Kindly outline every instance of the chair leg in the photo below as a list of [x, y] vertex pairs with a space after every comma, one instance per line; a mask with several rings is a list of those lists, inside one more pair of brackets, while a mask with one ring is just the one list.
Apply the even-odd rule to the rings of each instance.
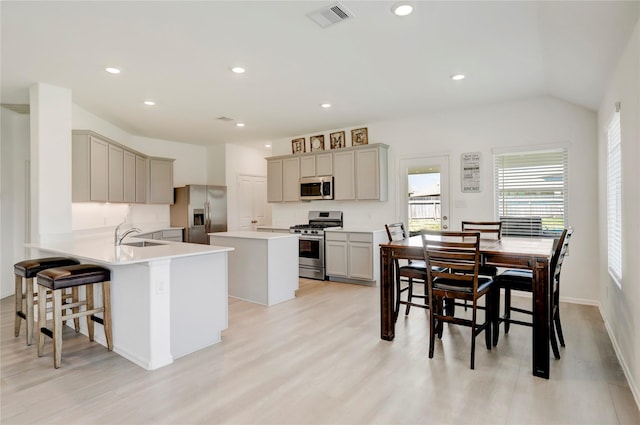
[[401, 292], [401, 281], [398, 264], [396, 262], [395, 269], [395, 281], [396, 285], [394, 311], [394, 323], [396, 323], [399, 315], [400, 300]]
[[[79, 299], [78, 294], [78, 287], [73, 287], [72, 289], [72, 293], [71, 297], [72, 299], [72, 303], [77, 303]], [[81, 318], [77, 317], [72, 320], [74, 320], [74, 324], [75, 332], [78, 333], [80, 332], [80, 319]], [[80, 311], [80, 307], [78, 306], [71, 309], [74, 314], [79, 312]]]
[[38, 285], [38, 336], [39, 334], [38, 343], [38, 347], [37, 354], [39, 358], [43, 355], [45, 340], [46, 335], [42, 331], [46, 326], [46, 295], [47, 291], [45, 287]]
[[110, 282], [106, 281], [101, 283], [102, 289], [102, 301], [104, 310], [103, 315], [103, 323], [107, 345], [108, 350], [111, 351], [113, 350], [113, 345], [111, 323], [111, 315], [110, 292]]
[[14, 336], [17, 337], [19, 336], [22, 319], [19, 313], [22, 312], [23, 299], [22, 282], [22, 277], [18, 275], [14, 275], [15, 277], [15, 286], [14, 295], [15, 301], [14, 332]]
[[553, 320], [552, 320], [550, 324], [550, 340], [552, 349], [555, 359], [561, 359], [556, 338], [556, 334], [554, 325]]
[[509, 331], [510, 325], [509, 319], [510, 321], [511, 297], [511, 291], [509, 288], [505, 288], [505, 307], [504, 312], [505, 310], [504, 319], [505, 317], [504, 323], [505, 333], [506, 335]]
[[559, 306], [556, 307], [556, 312], [554, 316], [553, 320], [555, 323], [555, 327], [557, 331], [559, 341], [561, 346], [565, 348], [565, 343], [563, 335], [561, 323], [560, 319]]
[[54, 368], [58, 369], [61, 365], [62, 341], [62, 295], [61, 290], [53, 290], [53, 344], [54, 364]]
[[492, 313], [492, 330], [493, 346], [496, 347], [499, 340], [499, 326], [500, 322], [499, 318], [500, 304], [500, 288], [496, 285], [492, 291], [493, 302]]
[[436, 314], [437, 306], [432, 303], [430, 303], [429, 313], [430, 321], [429, 347], [429, 358], [433, 358], [434, 352], [435, 339], [436, 331]]
[[477, 310], [478, 309], [474, 308], [472, 314], [471, 338], [471, 351], [470, 368], [473, 369], [475, 368], [475, 350], [476, 328], [476, 320]]
[[[93, 288], [93, 284], [85, 284], [86, 306], [86, 310], [93, 310], [94, 308]], [[91, 315], [86, 315], [89, 340], [92, 342], [94, 341], [94, 323], [92, 319], [91, 320]]]
[[24, 312], [26, 316], [27, 331], [26, 334], [27, 344], [29, 347], [32, 343], [34, 327], [34, 309], [33, 278], [26, 279], [26, 290], [25, 294], [26, 302], [26, 311]]
[[405, 315], [408, 315], [410, 310], [411, 305], [409, 303], [411, 303], [413, 295], [413, 278], [409, 278], [408, 285], [408, 290], [407, 301], [408, 303], [406, 307], [405, 311]]

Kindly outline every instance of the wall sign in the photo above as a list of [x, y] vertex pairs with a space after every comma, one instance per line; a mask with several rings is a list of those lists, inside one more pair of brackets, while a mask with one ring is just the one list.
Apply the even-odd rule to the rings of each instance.
[[475, 152], [473, 153], [465, 153], [461, 154], [461, 180], [462, 192], [470, 193], [477, 192], [481, 192], [481, 152]]

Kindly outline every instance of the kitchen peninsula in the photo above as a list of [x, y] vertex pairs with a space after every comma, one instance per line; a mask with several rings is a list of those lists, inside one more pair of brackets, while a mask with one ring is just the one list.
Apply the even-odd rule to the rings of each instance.
[[[228, 327], [227, 276], [227, 254], [234, 248], [133, 238], [125, 240], [121, 246], [115, 246], [113, 237], [83, 237], [69, 240], [28, 244], [34, 258], [54, 254], [74, 257], [84, 263], [92, 263], [104, 266], [111, 270], [111, 293], [113, 340], [115, 352], [147, 370], [152, 370], [171, 364], [173, 360], [221, 341], [221, 332]], [[96, 341], [106, 346], [102, 333], [96, 331]], [[146, 241], [147, 246], [134, 246], [126, 243]], [[86, 324], [82, 322], [82, 332], [86, 333]]]

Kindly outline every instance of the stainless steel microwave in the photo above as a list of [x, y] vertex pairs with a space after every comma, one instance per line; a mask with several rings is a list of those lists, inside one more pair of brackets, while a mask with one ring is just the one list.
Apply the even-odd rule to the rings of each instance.
[[300, 199], [304, 201], [307, 200], [316, 200], [333, 199], [333, 176], [326, 176], [324, 177], [316, 177], [300, 178]]

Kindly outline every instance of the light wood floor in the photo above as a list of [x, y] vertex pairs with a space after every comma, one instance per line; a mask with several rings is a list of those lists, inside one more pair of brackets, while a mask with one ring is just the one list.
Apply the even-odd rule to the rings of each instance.
[[560, 361], [551, 360], [551, 380], [545, 380], [531, 376], [531, 329], [517, 326], [490, 352], [485, 349], [482, 337], [478, 338], [476, 370], [469, 370], [469, 328], [447, 325], [432, 360], [427, 358], [428, 328], [425, 311], [417, 309], [398, 321], [394, 342], [379, 339], [379, 288], [301, 279], [301, 288], [296, 299], [269, 308], [233, 299], [229, 300], [229, 325], [221, 343], [180, 359], [157, 371], [146, 371], [100, 345], [89, 343], [87, 338], [65, 328], [61, 370], [52, 368], [51, 341], [47, 342], [45, 357], [37, 358], [37, 346], [26, 347], [23, 335], [13, 338], [13, 297], [1, 300], [1, 424], [11, 424], [323, 424], [639, 424], [640, 416], [596, 307], [561, 305], [567, 346]]

